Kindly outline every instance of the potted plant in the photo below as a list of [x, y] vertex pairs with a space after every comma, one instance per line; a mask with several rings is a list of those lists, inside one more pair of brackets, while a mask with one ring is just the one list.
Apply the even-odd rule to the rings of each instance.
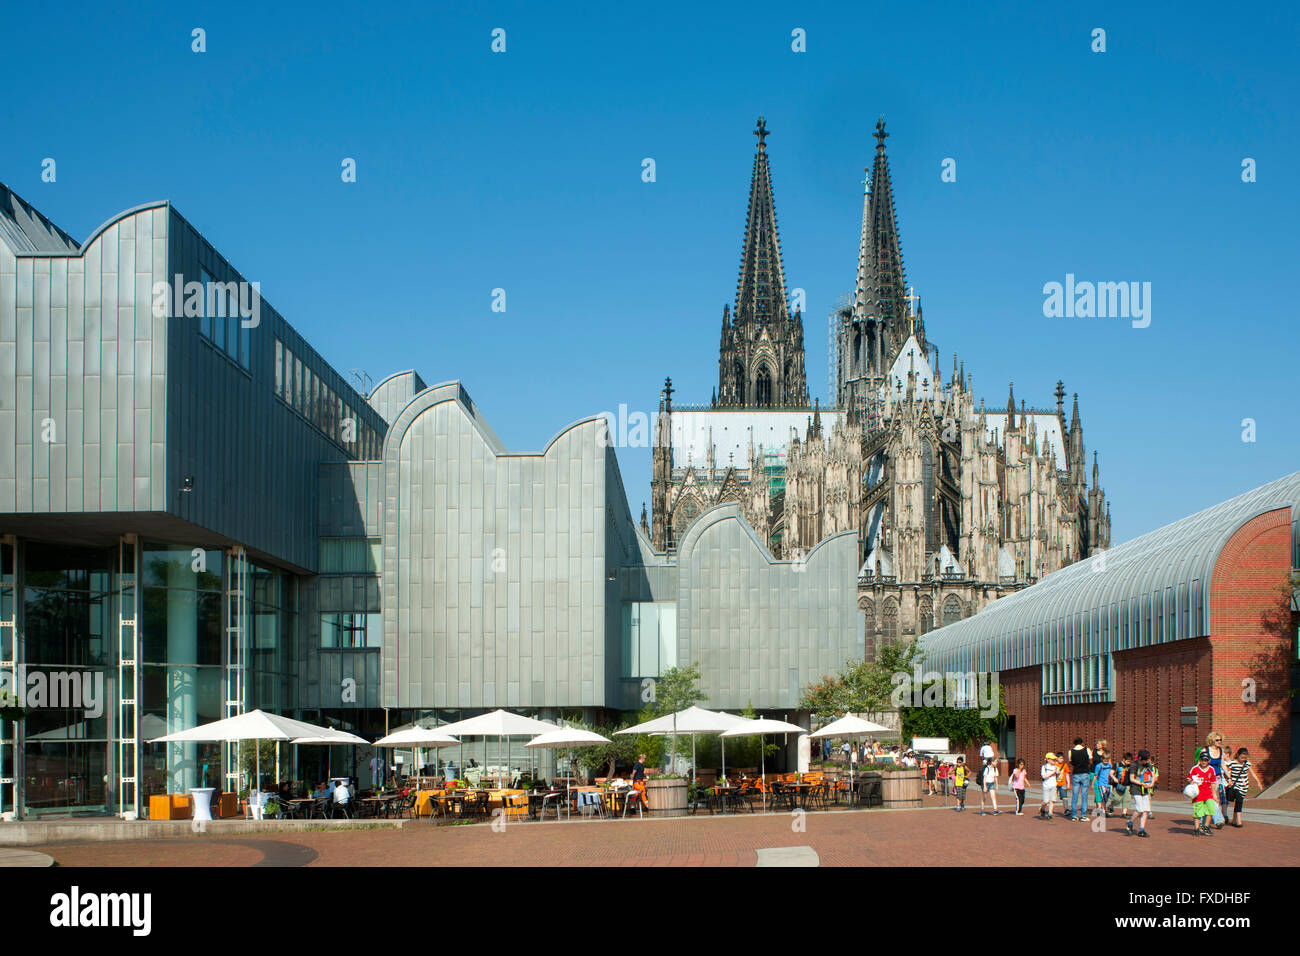
[[28, 714], [28, 710], [21, 705], [16, 694], [8, 688], [0, 688], [0, 721], [22, 722]]

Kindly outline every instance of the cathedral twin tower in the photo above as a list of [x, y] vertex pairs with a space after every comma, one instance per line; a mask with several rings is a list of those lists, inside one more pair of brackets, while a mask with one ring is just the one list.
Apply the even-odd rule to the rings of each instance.
[[1016, 407], [1013, 392], [1003, 413], [976, 403], [963, 362], [944, 385], [920, 310], [906, 284], [882, 118], [875, 126], [875, 155], [866, 180], [856, 282], [851, 304], [836, 310], [831, 362], [835, 408], [808, 403], [802, 313], [788, 302], [767, 148], [768, 127], [760, 116], [736, 302], [723, 310], [717, 391], [708, 406], [674, 406], [670, 379], [664, 386], [655, 431], [651, 521], [641, 521], [656, 550], [671, 550], [703, 509], [734, 501], [777, 558], [797, 559], [829, 534], [857, 530], [861, 557], [857, 603], [865, 613], [868, 650], [970, 615], [990, 601], [1109, 545], [1110, 519], [1094, 456], [1089, 487], [1077, 398], [1067, 423], [1062, 383], [1057, 383], [1055, 408]]

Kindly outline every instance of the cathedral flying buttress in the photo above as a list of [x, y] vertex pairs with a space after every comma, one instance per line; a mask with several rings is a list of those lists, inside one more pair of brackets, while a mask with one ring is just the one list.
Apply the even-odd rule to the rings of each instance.
[[927, 334], [919, 299], [906, 283], [883, 119], [876, 123], [873, 163], [866, 171], [855, 293], [833, 315], [832, 408], [808, 402], [801, 313], [789, 311], [772, 190], [765, 121], [760, 117], [736, 301], [723, 309], [718, 390], [707, 405], [673, 404], [671, 380], [664, 382], [656, 428], [650, 514], [641, 522], [655, 549], [671, 551], [700, 512], [725, 502], [739, 502], [746, 518], [777, 557], [795, 560], [830, 535], [856, 529], [859, 541], [858, 607], [863, 616], [868, 656], [885, 642], [906, 640], [974, 613], [991, 601], [1109, 546], [1110, 517], [1095, 455], [1088, 475], [1077, 393], [1067, 422], [1064, 383], [1057, 382], [1055, 408], [1018, 405], [1011, 385], [1005, 410], [989, 410], [974, 394], [971, 376], [956, 358], [946, 384]]

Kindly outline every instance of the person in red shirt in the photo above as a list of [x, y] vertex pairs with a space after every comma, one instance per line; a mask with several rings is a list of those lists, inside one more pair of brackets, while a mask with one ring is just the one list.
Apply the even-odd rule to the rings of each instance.
[[1188, 772], [1188, 779], [1197, 786], [1197, 793], [1193, 803], [1194, 825], [1194, 835], [1211, 835], [1210, 821], [1214, 816], [1217, 808], [1216, 793], [1218, 776], [1211, 764], [1208, 750], [1202, 749], [1197, 764]]

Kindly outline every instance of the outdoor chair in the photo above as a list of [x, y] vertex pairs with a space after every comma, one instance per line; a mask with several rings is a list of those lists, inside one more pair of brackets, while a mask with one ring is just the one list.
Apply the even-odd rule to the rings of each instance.
[[512, 819], [519, 821], [526, 820], [528, 816], [528, 798], [526, 794], [503, 794], [503, 818], [508, 822]]
[[631, 808], [635, 806], [640, 817], [644, 818], [644, 812], [648, 807], [648, 803], [644, 781], [637, 781], [633, 787], [633, 791], [628, 794], [625, 802], [623, 816], [626, 817]]
[[778, 807], [784, 806], [793, 811], [795, 807], [793, 794], [785, 785], [784, 781], [773, 781], [771, 785], [771, 799], [768, 803]]
[[340, 813], [344, 819], [351, 819], [353, 814], [354, 809], [350, 800], [346, 803], [339, 803], [331, 799], [330, 804], [330, 818], [335, 820]]
[[554, 809], [557, 822], [559, 821], [561, 808], [564, 804], [566, 793], [560, 789], [544, 794], [539, 812], [539, 819], [544, 822], [548, 808]]
[[598, 816], [603, 818], [605, 814], [603, 794], [600, 790], [582, 790], [577, 792], [577, 801], [580, 814], [584, 817], [588, 817], [592, 811]]
[[472, 818], [480, 818], [487, 819], [491, 816], [490, 795], [486, 790], [476, 792], [466, 806], [467, 815]]

